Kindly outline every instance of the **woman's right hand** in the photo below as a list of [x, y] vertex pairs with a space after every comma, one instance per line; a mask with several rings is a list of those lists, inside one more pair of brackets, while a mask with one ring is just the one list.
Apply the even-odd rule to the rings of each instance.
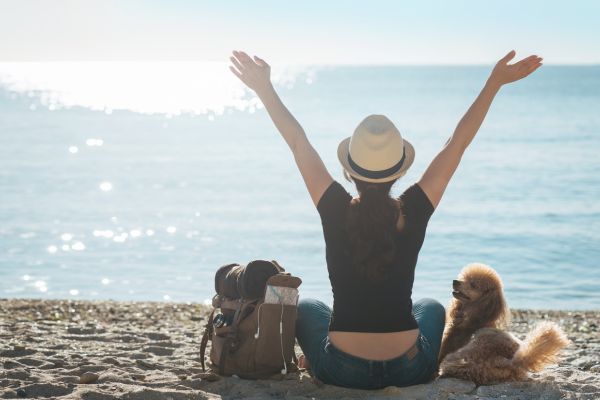
[[536, 55], [532, 55], [517, 62], [517, 63], [508, 65], [508, 62], [513, 59], [516, 53], [513, 49], [507, 55], [497, 62], [490, 76], [489, 80], [495, 84], [502, 85], [522, 79], [529, 75], [542, 65], [542, 58]]

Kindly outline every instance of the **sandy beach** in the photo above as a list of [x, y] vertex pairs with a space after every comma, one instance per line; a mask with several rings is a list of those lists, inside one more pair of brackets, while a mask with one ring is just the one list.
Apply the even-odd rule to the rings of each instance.
[[528, 381], [476, 387], [473, 383], [454, 379], [439, 379], [428, 384], [403, 388], [389, 387], [376, 391], [355, 390], [322, 384], [303, 371], [274, 379], [254, 381], [203, 373], [199, 361], [199, 340], [210, 308], [200, 304], [136, 302], [6, 299], [0, 301], [0, 398], [37, 398], [105, 400], [116, 399], [263, 399], [267, 398], [294, 399], [388, 398], [403, 399], [595, 399], [600, 398], [600, 311], [548, 311], [514, 310], [510, 330], [521, 339], [536, 320], [555, 320], [567, 333], [572, 343], [563, 353], [562, 362], [538, 374], [532, 374]]

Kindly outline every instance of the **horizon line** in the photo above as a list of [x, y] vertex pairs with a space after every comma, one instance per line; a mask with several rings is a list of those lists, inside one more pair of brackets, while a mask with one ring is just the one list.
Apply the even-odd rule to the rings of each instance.
[[[494, 65], [496, 63], [399, 63], [393, 62], [369, 63], [329, 62], [301, 63], [285, 62], [287, 63], [275, 62], [271, 62], [270, 66], [295, 66], [318, 67], [377, 67], [400, 66], [445, 67], [481, 67]], [[171, 60], [144, 59], [136, 60], [53, 60], [0, 60], [0, 64], [18, 64], [41, 63], [209, 63], [213, 64], [218, 63], [229, 64], [230, 60], [179, 60], [175, 59]], [[583, 66], [596, 67], [600, 66], [600, 61], [598, 62], [586, 62], [568, 63], [562, 62], [554, 63], [550, 62], [542, 64], [545, 66]]]

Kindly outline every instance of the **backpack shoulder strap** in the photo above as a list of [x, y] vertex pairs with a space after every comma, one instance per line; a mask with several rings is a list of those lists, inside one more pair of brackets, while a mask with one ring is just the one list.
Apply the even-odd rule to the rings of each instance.
[[214, 315], [215, 309], [214, 307], [208, 319], [208, 322], [206, 326], [201, 340], [200, 353], [201, 364], [203, 372], [205, 372], [205, 353], [208, 341], [212, 336], [212, 323]]
[[241, 321], [241, 313], [250, 302], [242, 299], [230, 300], [232, 305], [231, 309], [236, 309], [233, 318], [233, 323], [227, 327], [226, 336], [219, 359], [218, 371], [220, 375], [225, 375], [226, 356], [238, 345], [237, 340], [238, 326]]

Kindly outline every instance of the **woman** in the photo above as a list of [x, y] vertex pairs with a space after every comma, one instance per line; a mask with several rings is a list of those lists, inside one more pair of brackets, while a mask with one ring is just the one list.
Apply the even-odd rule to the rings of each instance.
[[438, 204], [466, 149], [479, 129], [495, 95], [503, 85], [526, 77], [539, 67], [542, 59], [534, 55], [509, 66], [516, 52], [511, 51], [496, 64], [480, 94], [458, 124], [455, 131], [418, 181], [407, 188], [398, 199], [390, 198], [389, 191], [396, 180], [404, 175], [414, 160], [414, 148], [384, 115], [370, 115], [360, 123], [351, 137], [343, 140], [338, 147], [338, 157], [344, 169], [344, 176], [356, 184], [358, 197], [354, 198], [331, 176], [300, 125], [280, 100], [270, 81], [270, 66], [258, 56], [253, 59], [244, 52], [234, 50], [230, 70], [260, 97], [275, 125], [289, 146], [315, 206], [321, 218], [326, 246], [326, 260], [334, 296], [333, 311], [323, 302], [312, 299], [301, 299], [298, 304], [297, 339], [304, 353], [303, 365], [323, 382], [348, 387], [375, 389], [391, 385], [404, 386], [427, 382], [434, 377], [444, 324], [445, 314], [443, 306], [435, 300], [425, 298], [412, 304], [411, 295], [417, 257], [423, 242], [428, 221]]

